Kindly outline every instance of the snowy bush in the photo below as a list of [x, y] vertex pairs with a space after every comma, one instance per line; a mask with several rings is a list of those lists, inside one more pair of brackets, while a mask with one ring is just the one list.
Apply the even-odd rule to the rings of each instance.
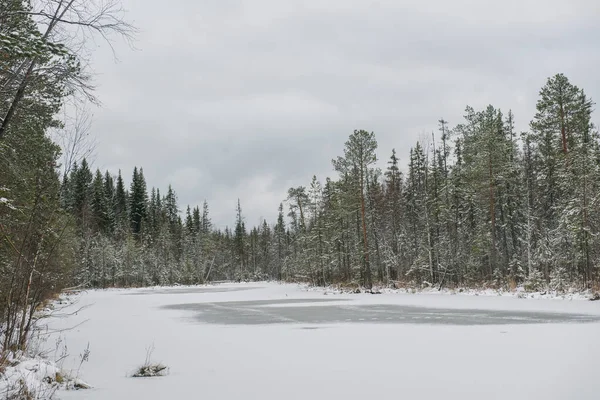
[[152, 377], [165, 376], [168, 372], [168, 367], [160, 363], [155, 363], [151, 361], [153, 350], [154, 352], [154, 344], [146, 349], [146, 358], [143, 365], [137, 368], [135, 372], [132, 375], [132, 377]]

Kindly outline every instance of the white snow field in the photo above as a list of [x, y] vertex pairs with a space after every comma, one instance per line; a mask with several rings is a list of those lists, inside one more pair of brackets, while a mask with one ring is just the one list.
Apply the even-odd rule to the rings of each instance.
[[[61, 333], [70, 354], [63, 368], [77, 369], [79, 356], [89, 344], [91, 354], [78, 375], [94, 389], [58, 392], [61, 399], [224, 399], [420, 399], [600, 399], [598, 365], [600, 358], [600, 302], [471, 296], [390, 294], [324, 295], [323, 291], [307, 291], [296, 285], [262, 284], [224, 284], [216, 286], [94, 291], [85, 292], [67, 311], [90, 306], [69, 317], [49, 319], [49, 329], [75, 328]], [[129, 377], [146, 359], [146, 348], [154, 346], [152, 360], [169, 366], [169, 374], [165, 377], [135, 378]], [[56, 334], [45, 344], [53, 349]]]

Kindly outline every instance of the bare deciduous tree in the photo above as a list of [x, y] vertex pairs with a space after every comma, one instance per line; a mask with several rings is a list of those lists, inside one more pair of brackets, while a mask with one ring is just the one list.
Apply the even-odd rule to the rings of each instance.
[[59, 143], [62, 149], [62, 176], [65, 177], [70, 173], [71, 169], [75, 163], [79, 164], [84, 158], [89, 161], [93, 159], [98, 141], [91, 135], [90, 131], [93, 120], [93, 115], [87, 105], [74, 105], [73, 116], [69, 117], [65, 111], [64, 126], [55, 132], [56, 142]]

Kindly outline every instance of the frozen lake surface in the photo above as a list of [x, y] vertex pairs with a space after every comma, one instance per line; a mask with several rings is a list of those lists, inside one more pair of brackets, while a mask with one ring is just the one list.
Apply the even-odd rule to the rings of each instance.
[[[49, 329], [65, 331], [51, 335], [45, 345], [52, 350], [66, 346], [70, 355], [64, 362], [67, 369], [77, 370], [80, 355], [89, 343], [91, 357], [81, 366], [80, 375], [95, 388], [85, 391], [59, 393], [62, 399], [180, 399], [189, 398], [224, 399], [362, 399], [368, 397], [426, 399], [598, 399], [600, 382], [595, 371], [600, 352], [600, 302], [451, 295], [369, 294], [343, 295], [304, 290], [296, 285], [264, 284], [222, 284], [217, 286], [95, 291], [83, 293], [76, 303], [61, 311], [63, 317], [49, 320]], [[145, 360], [147, 347], [155, 347], [152, 359], [170, 366], [170, 373], [167, 377], [135, 379], [128, 375]]]
[[462, 309], [450, 309], [387, 304], [355, 305], [342, 304], [338, 305], [329, 305], [336, 300], [322, 299], [286, 299], [282, 300], [273, 300], [238, 302], [194, 303], [186, 303], [166, 306], [163, 308], [192, 311], [197, 322], [230, 325], [258, 325], [283, 323], [318, 324], [359, 323], [474, 325], [494, 325], [517, 324], [551, 323], [600, 322], [600, 317], [592, 315], [530, 311], [517, 311]]

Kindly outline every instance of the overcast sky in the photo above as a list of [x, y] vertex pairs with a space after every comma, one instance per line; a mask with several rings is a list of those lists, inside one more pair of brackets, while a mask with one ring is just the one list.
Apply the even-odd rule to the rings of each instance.
[[331, 159], [342, 154], [344, 142], [354, 129], [374, 130], [379, 144], [378, 153], [382, 166], [395, 147], [404, 165], [410, 148], [419, 139], [431, 134], [441, 116], [454, 125], [460, 122], [466, 104], [480, 109], [490, 103], [506, 111], [513, 109], [519, 130], [526, 129], [533, 115], [538, 91], [548, 76], [562, 72], [597, 101], [600, 97], [600, 6], [597, 0], [443, 0], [421, 1], [381, 0], [123, 0], [128, 18], [141, 30], [133, 51], [121, 43], [115, 43], [119, 62], [114, 60], [108, 47], [100, 42], [93, 63], [102, 108], [94, 109], [93, 133], [99, 141], [95, 166], [129, 175], [134, 165], [143, 166], [148, 185], [164, 189], [171, 182], [183, 207], [208, 201], [214, 223], [219, 227], [233, 224], [238, 197], [248, 225], [258, 224], [262, 217], [273, 220], [289, 186], [308, 185], [313, 174], [322, 180], [333, 175]]

